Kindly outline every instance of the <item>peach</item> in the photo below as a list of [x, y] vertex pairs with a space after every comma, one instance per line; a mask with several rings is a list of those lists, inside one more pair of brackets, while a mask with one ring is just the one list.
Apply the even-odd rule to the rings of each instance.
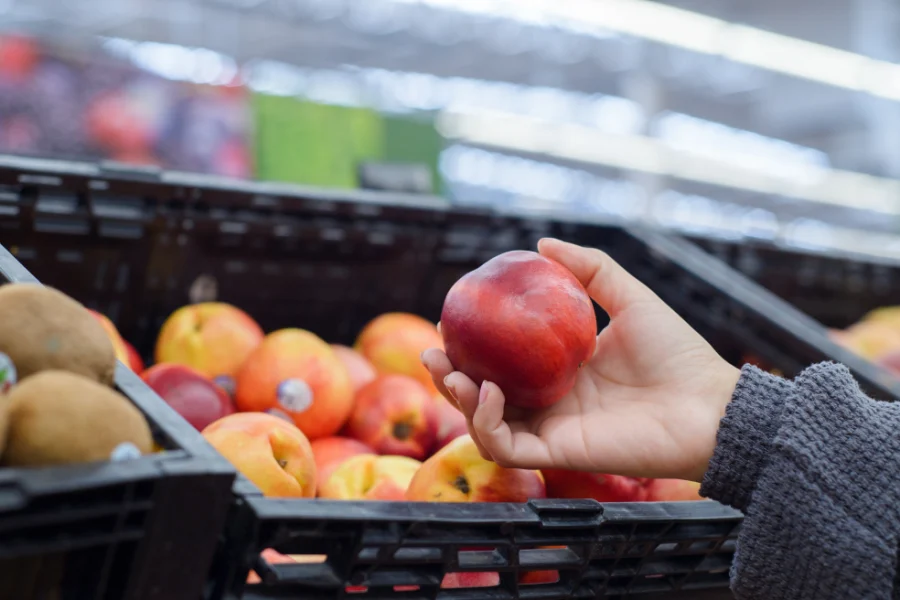
[[441, 317], [441, 328], [447, 356], [456, 369], [466, 374], [479, 385], [486, 380], [495, 382], [505, 394], [507, 405], [538, 409], [552, 405], [573, 388], [579, 368], [594, 354], [597, 326], [594, 306], [585, 289], [570, 271], [557, 262], [530, 251], [510, 251], [495, 257], [457, 281], [446, 296]]
[[325, 482], [334, 470], [342, 463], [348, 459], [361, 454], [375, 454], [374, 450], [361, 442], [350, 438], [335, 436], [312, 440], [311, 445], [317, 468], [318, 478], [318, 489], [321, 489]]
[[896, 328], [900, 328], [900, 306], [884, 306], [872, 310], [863, 316], [860, 322], [877, 322], [889, 327]]
[[519, 502], [546, 497], [544, 479], [538, 471], [503, 468], [481, 457], [471, 437], [467, 435], [456, 439], [426, 460], [413, 478], [407, 491], [407, 499], [413, 501], [470, 502]]
[[126, 349], [128, 360], [128, 364], [134, 373], [141, 374], [145, 369], [145, 365], [140, 355], [134, 346], [127, 341], [123, 339], [123, 343]]
[[311, 332], [299, 329], [284, 329], [269, 334], [263, 341], [246, 359], [236, 378], [235, 400], [239, 410], [269, 412], [287, 416], [311, 440], [334, 435], [345, 423], [353, 406], [353, 388], [348, 372], [329, 345]]
[[845, 330], [842, 336], [837, 337], [836, 341], [850, 350], [868, 359], [874, 359], [889, 352], [900, 349], [900, 329], [889, 326], [876, 319], [876, 320], [860, 322]]
[[202, 433], [205, 439], [241, 473], [257, 486], [264, 495], [270, 497], [294, 497], [313, 498], [316, 493], [316, 467], [309, 441], [299, 429], [290, 423], [272, 415], [257, 413], [237, 413], [222, 418], [206, 427]]
[[197, 371], [183, 365], [158, 364], [143, 372], [141, 377], [159, 396], [186, 420], [199, 431], [204, 430], [207, 426], [223, 417], [235, 413], [235, 408], [231, 399], [225, 391]]
[[444, 447], [452, 441], [460, 436], [468, 434], [468, 429], [465, 417], [462, 413], [450, 404], [451, 403], [442, 396], [438, 395], [434, 398], [437, 404], [437, 413], [438, 427], [436, 436], [435, 451]]
[[125, 365], [131, 367], [130, 358], [125, 341], [121, 336], [116, 327], [108, 317], [92, 309], [87, 309], [98, 321], [102, 326], [113, 346], [115, 354], [117, 360], [121, 362]]
[[425, 319], [416, 315], [407, 313], [386, 313], [370, 321], [360, 333], [353, 348], [368, 359], [378, 372], [384, 374], [400, 374], [412, 377], [425, 386], [429, 391], [436, 393], [430, 374], [421, 362], [421, 353], [430, 348], [443, 348], [443, 341], [436, 325]]
[[621, 476], [574, 471], [546, 469], [542, 471], [545, 478], [548, 496], [552, 498], [573, 499], [594, 499], [600, 502], [631, 502], [647, 500], [647, 485], [649, 480]]
[[649, 501], [693, 501], [706, 500], [699, 493], [700, 483], [690, 481], [674, 479], [653, 479], [648, 482], [647, 487], [648, 494], [646, 499]]
[[261, 343], [264, 335], [259, 325], [243, 311], [228, 304], [217, 302], [208, 302], [183, 307], [177, 310], [165, 321], [157, 339], [155, 357], [156, 363], [172, 363], [190, 366], [209, 378], [225, 375], [233, 377], [253, 350]]
[[417, 380], [401, 375], [381, 375], [356, 393], [355, 403], [344, 430], [347, 435], [363, 442], [382, 454], [400, 455], [422, 460], [429, 454], [434, 445], [437, 429], [437, 406], [432, 395]]
[[337, 344], [331, 344], [332, 349], [347, 369], [355, 392], [373, 380], [377, 377], [377, 372], [370, 362], [359, 353], [349, 347]]
[[422, 462], [403, 456], [378, 456], [371, 453], [350, 458], [337, 467], [319, 491], [319, 496], [326, 499], [400, 501], [404, 500], [406, 491], [414, 475], [421, 466]]

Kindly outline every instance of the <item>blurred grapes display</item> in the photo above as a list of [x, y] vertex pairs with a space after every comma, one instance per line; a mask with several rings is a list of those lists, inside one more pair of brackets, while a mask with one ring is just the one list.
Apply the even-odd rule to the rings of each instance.
[[139, 69], [97, 49], [62, 52], [24, 36], [0, 36], [0, 152], [80, 159], [108, 159], [136, 165], [154, 165], [172, 169], [245, 178], [253, 175], [253, 161], [250, 146], [252, 119], [248, 94], [244, 87], [227, 85], [217, 86], [171, 81]]

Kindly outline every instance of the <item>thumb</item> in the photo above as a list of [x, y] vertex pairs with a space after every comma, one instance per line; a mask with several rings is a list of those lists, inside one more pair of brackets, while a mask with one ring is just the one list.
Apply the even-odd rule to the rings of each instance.
[[551, 238], [542, 238], [538, 244], [538, 251], [544, 256], [560, 263], [571, 271], [586, 289], [591, 298], [595, 301], [612, 317], [621, 312], [630, 305], [641, 302], [662, 302], [655, 294], [605, 253], [597, 249], [588, 248]]

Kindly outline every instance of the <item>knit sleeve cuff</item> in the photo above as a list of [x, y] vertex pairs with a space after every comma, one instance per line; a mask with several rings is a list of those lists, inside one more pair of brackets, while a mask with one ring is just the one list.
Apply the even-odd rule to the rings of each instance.
[[726, 408], [725, 416], [720, 420], [716, 447], [701, 486], [700, 494], [741, 510], [746, 507], [769, 453], [770, 447], [780, 424], [783, 403], [795, 384], [787, 380], [767, 373], [751, 365], [744, 365], [731, 401]]

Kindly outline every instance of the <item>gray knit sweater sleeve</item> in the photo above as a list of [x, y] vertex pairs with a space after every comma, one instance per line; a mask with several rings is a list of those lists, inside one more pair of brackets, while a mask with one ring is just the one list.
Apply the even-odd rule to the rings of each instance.
[[701, 494], [744, 511], [745, 516], [732, 569], [732, 589], [738, 600], [836, 599], [859, 600], [900, 598], [894, 590], [900, 532], [900, 403], [874, 401], [863, 394], [848, 370], [840, 365], [823, 363], [810, 367], [790, 382], [746, 365], [718, 431], [717, 446], [701, 488]]

